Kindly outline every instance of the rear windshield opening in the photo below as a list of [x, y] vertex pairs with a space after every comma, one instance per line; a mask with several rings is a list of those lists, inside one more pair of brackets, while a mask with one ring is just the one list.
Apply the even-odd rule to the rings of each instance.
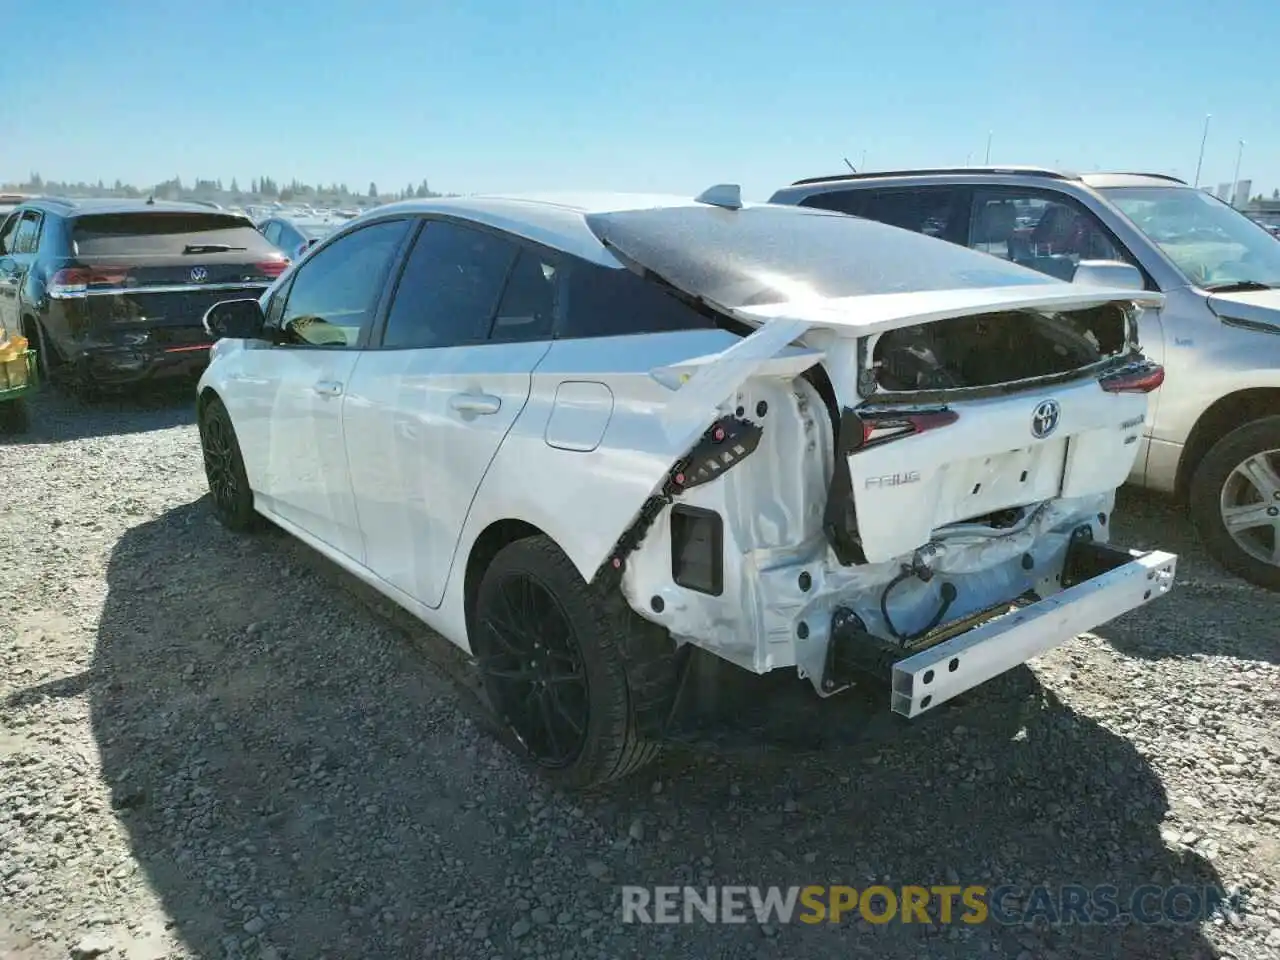
[[946, 320], [894, 330], [879, 338], [872, 353], [878, 387], [893, 392], [983, 387], [1072, 372], [1126, 351], [1127, 312], [1119, 305], [1109, 304], [1084, 310], [1049, 314], [1033, 311], [1007, 311]]
[[251, 224], [242, 218], [223, 214], [190, 212], [158, 212], [152, 213], [103, 214], [78, 217], [74, 222], [72, 238], [77, 256], [113, 255], [182, 256], [189, 246], [206, 251], [212, 246], [223, 246], [235, 253], [273, 253], [274, 249]]

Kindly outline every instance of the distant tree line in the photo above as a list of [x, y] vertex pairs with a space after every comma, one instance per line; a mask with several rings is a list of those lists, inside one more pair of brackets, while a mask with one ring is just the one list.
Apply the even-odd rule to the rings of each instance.
[[268, 176], [252, 178], [246, 190], [233, 178], [226, 186], [221, 179], [196, 179], [188, 184], [177, 176], [145, 188], [125, 183], [118, 179], [109, 185], [99, 178], [95, 183], [46, 180], [34, 171], [24, 183], [5, 183], [0, 189], [17, 192], [67, 196], [139, 198], [153, 196], [157, 199], [210, 201], [222, 204], [239, 204], [275, 201], [333, 206], [366, 205], [404, 199], [443, 196], [430, 188], [426, 179], [391, 193], [382, 193], [372, 181], [365, 193], [354, 192], [344, 183], [310, 185], [294, 179], [283, 185]]

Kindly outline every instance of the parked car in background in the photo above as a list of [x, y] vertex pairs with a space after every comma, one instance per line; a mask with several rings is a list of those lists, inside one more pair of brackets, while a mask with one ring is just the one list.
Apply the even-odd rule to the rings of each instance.
[[262, 298], [217, 304], [205, 319], [216, 346], [198, 388], [198, 419], [214, 512], [233, 531], [270, 518], [476, 655], [494, 709], [547, 774], [577, 787], [621, 776], [652, 758], [694, 647], [754, 673], [791, 668], [826, 697], [865, 677], [882, 685], [886, 705], [911, 718], [1099, 623], [1160, 596], [1171, 587], [1176, 557], [1106, 547], [1115, 490], [1128, 474], [1159, 368], [1140, 354], [1133, 301], [1160, 302], [1159, 293], [1078, 287], [929, 238], [829, 212], [741, 202], [738, 188], [720, 185], [695, 198], [633, 196], [413, 200], [379, 207], [324, 239]]
[[774, 193], [774, 202], [845, 212], [937, 236], [1053, 276], [1083, 284], [1121, 285], [1165, 294], [1164, 306], [1144, 311], [1141, 319], [1143, 348], [1165, 366], [1168, 384], [1154, 395], [1131, 479], [1137, 484], [1175, 495], [1185, 503], [1206, 547], [1226, 568], [1259, 585], [1280, 590], [1280, 245], [1254, 222], [1225, 203], [1174, 178], [1151, 174], [1068, 174], [1036, 168], [965, 168], [831, 176], [804, 180]]
[[194, 203], [42, 197], [23, 201], [0, 224], [0, 327], [19, 330], [36, 350], [42, 373], [88, 398], [104, 386], [117, 386], [158, 377], [196, 373], [206, 364], [210, 342], [200, 320], [213, 302], [233, 295], [259, 295], [287, 267], [289, 260], [265, 240], [247, 218]]
[[16, 206], [31, 198], [26, 194], [10, 194], [0, 193], [0, 218], [8, 215]]
[[276, 215], [258, 222], [258, 228], [267, 240], [294, 259], [300, 258], [308, 248], [335, 230], [345, 222], [344, 218], [331, 217], [321, 217], [293, 218], [282, 215]]

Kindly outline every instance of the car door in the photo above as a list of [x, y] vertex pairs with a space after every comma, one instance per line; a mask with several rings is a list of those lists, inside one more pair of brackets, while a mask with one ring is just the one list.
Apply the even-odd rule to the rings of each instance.
[[15, 249], [18, 229], [23, 217], [23, 211], [14, 211], [0, 226], [0, 338], [21, 332], [20, 315], [18, 303], [21, 279], [21, 265], [17, 257]]
[[298, 269], [267, 309], [279, 342], [247, 349], [236, 369], [238, 408], [231, 411], [246, 452], [246, 464], [259, 504], [280, 520], [293, 525], [358, 562], [363, 562], [363, 549], [344, 446], [341, 412], [342, 400], [361, 349], [368, 343], [377, 312], [385, 297], [388, 278], [412, 222], [402, 217], [368, 224], [334, 239]]
[[377, 345], [359, 355], [343, 405], [343, 424], [368, 568], [383, 580], [425, 606], [439, 606], [461, 531], [473, 498], [497, 450], [526, 403], [534, 368], [549, 348], [555, 299], [556, 262], [554, 256], [495, 232], [441, 220], [425, 220], [404, 263]]

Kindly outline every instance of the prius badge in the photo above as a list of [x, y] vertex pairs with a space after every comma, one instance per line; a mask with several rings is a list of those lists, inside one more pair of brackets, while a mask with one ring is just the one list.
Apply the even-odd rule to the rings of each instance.
[[1060, 420], [1060, 405], [1056, 400], [1048, 399], [1039, 403], [1034, 410], [1031, 425], [1031, 432], [1036, 439], [1045, 439], [1056, 430]]
[[191, 269], [190, 274], [190, 280], [194, 283], [204, 283], [208, 277], [207, 269], [203, 267], [198, 266]]

